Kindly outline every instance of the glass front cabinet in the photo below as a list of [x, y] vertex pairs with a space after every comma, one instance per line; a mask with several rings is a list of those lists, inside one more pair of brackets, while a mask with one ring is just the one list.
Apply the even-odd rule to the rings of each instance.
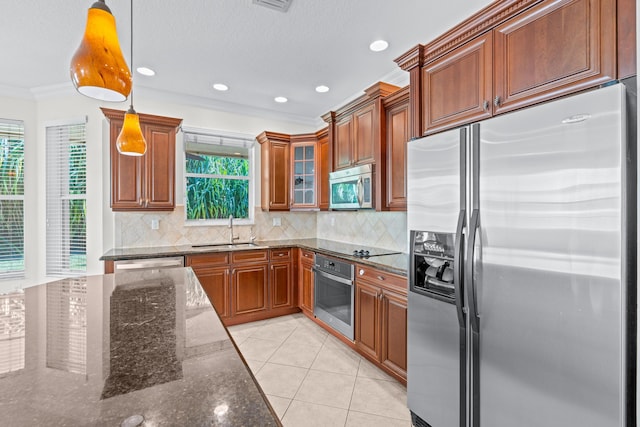
[[315, 134], [292, 136], [291, 147], [291, 168], [292, 172], [291, 189], [291, 201], [290, 205], [291, 209], [299, 208], [297, 209], [313, 208], [317, 207], [316, 196], [316, 139]]

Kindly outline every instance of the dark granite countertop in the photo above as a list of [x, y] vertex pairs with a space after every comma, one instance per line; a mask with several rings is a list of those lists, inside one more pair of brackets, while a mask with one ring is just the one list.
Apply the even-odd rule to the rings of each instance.
[[232, 250], [248, 250], [260, 248], [273, 248], [298, 247], [327, 255], [339, 257], [357, 263], [374, 267], [384, 271], [405, 276], [407, 275], [409, 258], [406, 253], [379, 256], [367, 258], [361, 258], [350, 255], [356, 248], [360, 249], [362, 246], [347, 243], [328, 240], [311, 238], [312, 239], [298, 239], [263, 241], [255, 241], [257, 247], [246, 247], [231, 249], [225, 246], [194, 247], [190, 245], [131, 248], [120, 248], [112, 249], [104, 254], [100, 259], [112, 261], [175, 256], [181, 256], [211, 252], [224, 252]]
[[281, 426], [279, 421], [190, 268], [169, 269], [71, 278], [33, 287], [9, 294], [0, 294], [0, 410], [3, 426], [118, 426], [130, 416], [143, 415], [147, 426]]

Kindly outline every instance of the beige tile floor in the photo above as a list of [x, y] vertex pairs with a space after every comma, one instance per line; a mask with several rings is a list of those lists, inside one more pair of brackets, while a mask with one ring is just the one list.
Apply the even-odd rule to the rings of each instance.
[[296, 314], [266, 320], [228, 327], [235, 341], [279, 417], [285, 427], [329, 427], [333, 426], [348, 427], [362, 426], [407, 427], [411, 426], [409, 411], [406, 406], [406, 388], [359, 355], [302, 314]]

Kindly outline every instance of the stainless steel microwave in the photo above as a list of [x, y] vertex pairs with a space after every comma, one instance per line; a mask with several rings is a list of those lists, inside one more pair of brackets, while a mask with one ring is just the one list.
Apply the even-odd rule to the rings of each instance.
[[329, 173], [330, 199], [330, 209], [348, 209], [348, 210], [373, 208], [373, 194], [374, 190], [373, 179], [373, 166], [370, 164], [360, 166]]

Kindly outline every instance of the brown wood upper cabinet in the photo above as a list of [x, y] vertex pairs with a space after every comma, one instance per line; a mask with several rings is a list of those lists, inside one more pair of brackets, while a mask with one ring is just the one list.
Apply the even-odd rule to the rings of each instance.
[[619, 53], [618, 38], [619, 27], [633, 29], [632, 25], [618, 15], [634, 8], [628, 0], [501, 0], [492, 3], [428, 44], [416, 46], [395, 61], [411, 74], [411, 115], [412, 131], [418, 122], [422, 135], [430, 134], [597, 86], [617, 78], [622, 71], [627, 75], [636, 68], [631, 64], [634, 38], [621, 34]]
[[492, 81], [492, 33], [483, 35], [422, 68], [422, 82], [423, 124], [425, 133], [434, 133], [443, 129], [486, 118], [492, 115], [491, 102], [493, 92]]
[[314, 133], [291, 135], [265, 131], [256, 138], [261, 145], [261, 193], [262, 197], [261, 204], [263, 210], [291, 210], [328, 209], [329, 201], [328, 185], [329, 163], [329, 149], [328, 128], [324, 128]]
[[615, 0], [547, 0], [525, 11], [433, 62], [423, 66], [423, 130], [428, 134], [527, 106], [601, 84], [614, 79], [616, 74], [616, 39]]
[[175, 208], [175, 144], [176, 130], [183, 119], [172, 118], [143, 114], [139, 114], [141, 129], [147, 143], [147, 152], [140, 157], [122, 155], [117, 151], [116, 141], [122, 127], [125, 111], [102, 108], [103, 113], [110, 123], [111, 192], [111, 208], [115, 211], [169, 211]]
[[385, 208], [388, 210], [406, 210], [406, 145], [410, 138], [409, 129], [409, 88], [408, 86], [382, 99], [385, 112], [386, 134], [386, 194], [384, 198]]
[[257, 139], [261, 146], [261, 204], [262, 210], [267, 211], [289, 210], [289, 198], [290, 166], [289, 162], [290, 154], [290, 135], [265, 131], [258, 136]]
[[494, 69], [495, 95], [493, 101], [494, 113], [501, 113], [597, 85], [615, 79], [616, 75], [616, 29], [615, 0], [555, 0], [544, 2], [497, 27], [494, 31]]
[[362, 164], [375, 163], [379, 160], [384, 134], [384, 122], [382, 114], [381, 98], [397, 91], [398, 87], [383, 82], [379, 82], [365, 90], [365, 94], [337, 111], [325, 114], [323, 118], [329, 125], [329, 138], [332, 146], [333, 170], [335, 171]]

